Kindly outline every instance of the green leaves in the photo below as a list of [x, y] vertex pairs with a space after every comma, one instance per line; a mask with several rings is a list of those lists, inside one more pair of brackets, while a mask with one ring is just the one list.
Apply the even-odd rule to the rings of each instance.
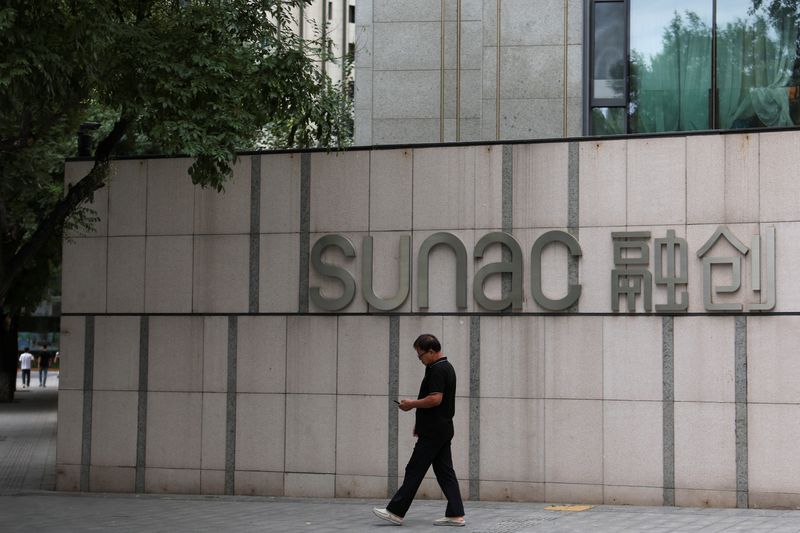
[[[238, 150], [268, 147], [342, 146], [350, 142], [352, 128], [351, 105], [341, 84], [335, 85], [317, 67], [329, 45], [322, 38], [302, 40], [291, 31], [295, 11], [310, 0], [83, 0], [74, 3], [61, 0], [6, 0], [0, 10], [0, 166], [0, 226], [0, 276], [18, 271], [19, 261], [26, 263], [23, 272], [41, 272], [42, 261], [57, 264], [63, 226], [90, 223], [91, 215], [77, 205], [65, 204], [63, 186], [63, 159], [75, 155], [75, 136], [80, 124], [91, 120], [102, 125], [93, 134], [97, 148], [92, 157], [101, 168], [111, 155], [183, 154], [197, 158], [189, 173], [196, 184], [222, 190]], [[0, 306], [10, 293], [4, 292], [0, 279]], [[87, 195], [103, 183], [92, 180]]]

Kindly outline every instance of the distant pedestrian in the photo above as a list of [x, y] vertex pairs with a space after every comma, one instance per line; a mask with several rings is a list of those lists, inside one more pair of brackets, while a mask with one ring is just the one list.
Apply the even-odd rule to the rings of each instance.
[[23, 389], [26, 389], [30, 387], [30, 378], [33, 355], [29, 352], [27, 346], [23, 351], [19, 358], [19, 361], [22, 374]]
[[434, 521], [434, 525], [451, 526], [465, 526], [463, 505], [457, 478], [452, 464], [451, 441], [454, 435], [453, 418], [455, 410], [456, 382], [455, 370], [444, 355], [439, 341], [431, 333], [418, 336], [413, 345], [418, 358], [426, 367], [417, 400], [405, 399], [397, 403], [402, 411], [417, 409], [414, 434], [418, 439], [406, 469], [403, 483], [385, 509], [374, 508], [373, 513], [380, 518], [400, 526], [428, 469], [432, 466], [438, 482], [448, 502], [444, 516]]
[[38, 357], [39, 379], [39, 387], [46, 387], [47, 378], [51, 355], [47, 350], [41, 351]]

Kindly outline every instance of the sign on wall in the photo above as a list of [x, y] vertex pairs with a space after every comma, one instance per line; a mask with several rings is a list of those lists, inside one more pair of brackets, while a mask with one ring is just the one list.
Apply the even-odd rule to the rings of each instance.
[[[688, 311], [690, 290], [688, 268], [691, 254], [686, 240], [676, 236], [675, 230], [669, 228], [663, 237], [652, 239], [649, 231], [612, 232], [613, 263], [610, 267], [611, 311], [620, 312], [620, 299], [624, 302], [624, 311], [635, 313], [639, 307], [646, 312], [680, 313]], [[703, 275], [702, 290], [704, 310], [714, 312], [767, 311], [774, 309], [776, 302], [776, 254], [775, 227], [768, 227], [764, 244], [760, 235], [753, 235], [748, 248], [724, 225], [718, 227], [691, 259], [701, 263]], [[507, 232], [489, 232], [477, 242], [472, 253], [473, 260], [480, 260], [491, 245], [501, 245], [510, 253], [500, 261], [482, 265], [473, 276], [473, 299], [488, 312], [522, 308], [524, 291], [523, 274], [523, 251], [517, 240]], [[572, 260], [579, 261], [583, 254], [579, 241], [566, 231], [553, 230], [543, 234], [534, 243], [530, 252], [530, 295], [539, 306], [550, 311], [563, 311], [578, 304], [582, 290], [581, 284], [568, 282], [566, 294], [556, 299], [546, 297], [542, 284], [542, 252], [548, 246], [563, 246]], [[311, 287], [310, 296], [315, 306], [328, 311], [339, 311], [350, 305], [356, 295], [356, 280], [346, 268], [323, 261], [323, 253], [330, 248], [336, 248], [348, 259], [356, 258], [356, 250], [349, 238], [338, 234], [329, 234], [318, 239], [311, 250], [311, 265], [318, 274], [337, 280], [343, 286], [342, 294], [335, 298], [324, 297], [319, 287]], [[456, 306], [461, 309], [467, 308], [467, 250], [462, 240], [452, 232], [437, 232], [423, 241], [417, 253], [417, 307], [424, 309], [429, 307], [429, 258], [434, 247], [447, 247], [454, 253], [456, 265]], [[373, 236], [363, 238], [361, 293], [368, 304], [379, 311], [391, 311], [401, 306], [409, 296], [411, 284], [411, 236], [405, 235], [400, 237], [400, 274], [397, 292], [389, 299], [376, 296], [373, 285]], [[510, 290], [500, 298], [491, 298], [484, 292], [484, 284], [489, 276], [507, 274], [511, 280]], [[716, 257], [709, 252], [719, 240], [724, 240], [736, 251], [735, 255]], [[666, 288], [667, 302], [653, 304], [653, 285]], [[726, 269], [731, 274], [728, 284], [720, 284], [714, 274]], [[720, 296], [729, 294], [741, 295], [742, 303], [720, 302]], [[750, 265], [750, 285], [743, 288], [743, 274], [745, 261]], [[651, 264], [650, 244], [653, 240], [653, 259]]]

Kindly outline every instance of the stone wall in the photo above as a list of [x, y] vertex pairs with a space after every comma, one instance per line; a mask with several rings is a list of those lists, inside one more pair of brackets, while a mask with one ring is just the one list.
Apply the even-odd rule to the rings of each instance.
[[[189, 182], [186, 158], [116, 161], [111, 184], [93, 197], [99, 223], [92, 235], [73, 235], [64, 243], [62, 349], [57, 460], [59, 490], [365, 497], [384, 498], [395, 489], [411, 451], [413, 414], [399, 412], [391, 400], [415, 395], [423, 372], [410, 345], [422, 331], [438, 334], [459, 375], [454, 461], [465, 495], [472, 499], [731, 506], [800, 506], [800, 465], [793, 454], [800, 435], [800, 367], [794, 354], [800, 341], [800, 285], [792, 279], [800, 262], [800, 180], [793, 159], [800, 146], [798, 131], [587, 141], [310, 153], [242, 155], [224, 195], [196, 189]], [[650, 231], [647, 269], [655, 273], [655, 242], [671, 230], [688, 244], [688, 277], [677, 293], [688, 292], [687, 312], [647, 313], [639, 295], [633, 312], [611, 310], [612, 232]], [[743, 256], [741, 289], [731, 294], [714, 293], [714, 302], [743, 302], [745, 312], [712, 313], [706, 309], [700, 249], [721, 225], [748, 247], [761, 235], [760, 292], [768, 292], [770, 231], [775, 231], [776, 306], [765, 312], [747, 310], [767, 297], [754, 290], [753, 251]], [[491, 245], [482, 259], [472, 257], [476, 242], [496, 230], [512, 234], [522, 249], [524, 299], [519, 309], [489, 313], [475, 302], [475, 273], [503, 257], [499, 245]], [[425, 239], [436, 232], [450, 232], [466, 245], [467, 307], [457, 308], [453, 253], [442, 245], [430, 255], [430, 308], [419, 307], [419, 250]], [[321, 260], [344, 266], [356, 282], [355, 297], [344, 309], [329, 313], [315, 304], [314, 289], [330, 300], [342, 294], [341, 283], [311, 267], [316, 242], [327, 234], [341, 234], [355, 246], [355, 258], [328, 247]], [[364, 301], [363, 237], [374, 240], [373, 285], [379, 297], [392, 297], [400, 283], [400, 237], [411, 236], [410, 294], [394, 311], [378, 312]], [[573, 236], [583, 255], [571, 258], [559, 243], [545, 247], [541, 257], [542, 287], [547, 298], [560, 299], [571, 284], [581, 284], [580, 300], [563, 313], [544, 307], [531, 291], [534, 243], [550, 230]], [[492, 300], [507, 294], [511, 283], [494, 274], [481, 290]], [[654, 278], [653, 306], [667, 303], [667, 287]], [[714, 256], [736, 256], [734, 248], [720, 239], [709, 251]], [[714, 266], [715, 287], [732, 283], [731, 270]], [[67, 183], [85, 174], [88, 163], [69, 162]], [[423, 497], [441, 496], [432, 476], [422, 487]]]
[[356, 40], [355, 142], [359, 145], [517, 139], [576, 136], [582, 133], [583, 0], [359, 0], [357, 9]]

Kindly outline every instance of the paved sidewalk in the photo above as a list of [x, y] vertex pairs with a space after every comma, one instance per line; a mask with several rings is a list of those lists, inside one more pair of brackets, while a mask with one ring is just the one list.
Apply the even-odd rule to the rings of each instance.
[[[51, 492], [54, 482], [57, 397], [57, 378], [48, 378], [49, 387], [18, 391], [14, 404], [0, 404], [0, 528], [2, 532], [79, 532], [89, 531], [132, 532], [321, 532], [442, 531], [431, 523], [443, 513], [444, 502], [416, 500], [401, 529], [372, 516], [371, 507], [386, 505], [386, 500], [263, 498], [253, 497], [82, 494]], [[547, 504], [479, 502], [466, 502], [467, 525], [459, 531], [487, 533], [559, 532], [736, 532], [772, 531], [800, 533], [800, 511], [672, 508], [664, 507], [598, 506], [582, 511], [546, 510]]]
[[[442, 514], [444, 503], [437, 501], [416, 501], [401, 529], [372, 516], [371, 508], [376, 505], [385, 505], [385, 501], [231, 497], [215, 497], [33, 493], [29, 493], [0, 496], [0, 528], [5, 532], [107, 531], [116, 532], [324, 532], [344, 531], [352, 533], [390, 531], [441, 532], [444, 528], [433, 526], [431, 522]], [[468, 525], [458, 531], [490, 533], [543, 532], [686, 532], [693, 531], [716, 532], [800, 532], [800, 511], [779, 511], [612, 506], [597, 506], [581, 512], [548, 511], [545, 504], [466, 502]]]
[[49, 372], [46, 388], [38, 387], [38, 373], [34, 370], [31, 376], [31, 389], [23, 389], [20, 371], [17, 377], [17, 389], [14, 402], [10, 404], [0, 403], [0, 494], [8, 491], [23, 490], [51, 490], [55, 488], [56, 436], [58, 383], [58, 372]]

